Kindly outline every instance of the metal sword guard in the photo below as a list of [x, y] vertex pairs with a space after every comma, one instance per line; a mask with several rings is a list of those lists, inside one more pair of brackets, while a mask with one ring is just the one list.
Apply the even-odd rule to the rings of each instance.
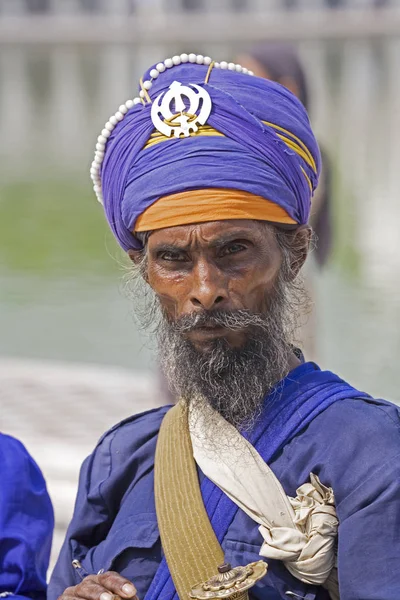
[[254, 586], [266, 573], [268, 566], [266, 562], [262, 561], [257, 561], [244, 566], [240, 566], [232, 568], [230, 564], [226, 563], [218, 567], [218, 574], [212, 577], [208, 581], [197, 584], [191, 589], [189, 596], [196, 600], [206, 600], [228, 598], [231, 600], [244, 600], [248, 598], [247, 590]]

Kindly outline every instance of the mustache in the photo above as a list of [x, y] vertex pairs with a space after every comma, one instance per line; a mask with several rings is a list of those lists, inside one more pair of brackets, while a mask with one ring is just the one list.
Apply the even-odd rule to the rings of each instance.
[[253, 312], [246, 309], [237, 309], [233, 310], [224, 310], [202, 311], [184, 316], [170, 324], [176, 333], [182, 334], [190, 332], [200, 328], [223, 327], [231, 331], [240, 330], [246, 328], [255, 327], [266, 331], [269, 321], [268, 316]]

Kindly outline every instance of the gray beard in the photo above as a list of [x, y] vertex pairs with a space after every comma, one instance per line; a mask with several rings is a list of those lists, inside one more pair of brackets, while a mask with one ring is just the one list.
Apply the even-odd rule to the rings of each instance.
[[230, 423], [239, 428], [250, 428], [260, 412], [263, 398], [270, 392], [275, 383], [281, 379], [287, 371], [287, 352], [283, 354], [282, 349], [272, 348], [266, 339], [256, 331], [241, 349], [231, 349], [224, 339], [216, 339], [206, 353], [200, 352], [188, 341], [181, 338], [172, 327], [165, 326], [160, 334], [159, 356], [161, 365], [170, 385], [176, 396], [192, 403], [204, 399]]
[[[192, 405], [205, 400], [230, 423], [240, 429], [250, 429], [260, 413], [264, 398], [287, 373], [289, 369], [288, 364], [291, 348], [287, 335], [284, 305], [281, 294], [277, 292], [269, 305], [268, 314], [264, 315], [252, 313], [246, 310], [201, 312], [171, 323], [165, 316], [160, 321], [157, 330], [159, 361], [171, 388], [176, 395]], [[217, 339], [208, 345], [205, 352], [198, 351], [192, 343], [183, 337], [184, 333], [204, 324], [219, 325], [231, 330], [247, 327], [248, 339], [241, 348], [231, 348], [224, 338]]]

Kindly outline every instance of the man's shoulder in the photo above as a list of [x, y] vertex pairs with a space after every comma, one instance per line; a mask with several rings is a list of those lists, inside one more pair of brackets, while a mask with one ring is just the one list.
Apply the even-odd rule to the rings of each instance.
[[0, 449], [6, 451], [11, 448], [13, 451], [18, 450], [22, 453], [27, 454], [25, 447], [18, 439], [6, 433], [0, 432]]
[[316, 447], [325, 454], [330, 456], [332, 461], [345, 463], [361, 456], [369, 463], [373, 463], [375, 458], [379, 462], [383, 462], [392, 457], [397, 456], [400, 452], [400, 412], [399, 407], [392, 403], [384, 400], [366, 396], [360, 396], [336, 401], [318, 415], [310, 424], [306, 432], [306, 437], [315, 441]]
[[352, 499], [362, 497], [362, 489], [383, 489], [389, 485], [392, 480], [400, 475], [400, 416], [399, 407], [389, 402], [371, 397], [361, 397], [341, 400], [334, 403], [314, 419], [306, 432], [305, 447], [303, 442], [303, 452], [311, 451], [314, 470], [319, 468], [322, 479], [333, 486], [338, 503], [351, 496], [356, 489], [360, 491]]
[[131, 483], [133, 472], [137, 478], [144, 473], [150, 473], [154, 465], [154, 460], [157, 438], [161, 423], [165, 414], [171, 406], [163, 406], [142, 413], [130, 416], [115, 425], [102, 436], [91, 454], [85, 460], [82, 467], [81, 473], [87, 492], [94, 497], [100, 495], [104, 497], [114, 494], [114, 486], [123, 491]]
[[20, 469], [27, 469], [27, 465], [34, 465], [36, 468], [36, 464], [22, 442], [16, 438], [7, 434], [0, 432], [0, 452], [2, 471], [8, 468], [18, 471]]
[[286, 447], [282, 453], [282, 466], [277, 467], [277, 471], [284, 479], [288, 492], [292, 495], [297, 488], [309, 479], [310, 472], [317, 474], [323, 483], [334, 489], [337, 506], [343, 519], [359, 509], [360, 503], [368, 496], [366, 503], [370, 501], [391, 485], [393, 481], [400, 481], [400, 418], [399, 407], [387, 401], [359, 395], [361, 397], [347, 398], [336, 401], [316, 416]]
[[163, 419], [166, 413], [171, 408], [170, 404], [159, 407], [135, 414], [129, 416], [117, 423], [104, 433], [100, 438], [96, 448], [107, 445], [111, 442], [124, 445], [125, 444], [142, 446], [145, 441], [157, 436]]
[[320, 427], [326, 426], [328, 430], [332, 432], [337, 428], [342, 432], [351, 432], [354, 436], [377, 435], [393, 436], [397, 439], [400, 433], [400, 407], [388, 401], [367, 396], [362, 396], [353, 398], [347, 398], [333, 403], [315, 419], [315, 426]]

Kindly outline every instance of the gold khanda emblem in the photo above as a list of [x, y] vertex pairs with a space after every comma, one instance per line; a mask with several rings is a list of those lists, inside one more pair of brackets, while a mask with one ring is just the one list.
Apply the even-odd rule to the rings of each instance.
[[231, 600], [248, 600], [248, 590], [256, 584], [267, 572], [268, 566], [266, 562], [262, 561], [257, 561], [244, 566], [240, 566], [232, 568], [230, 564], [226, 563], [218, 567], [218, 575], [213, 576], [212, 578], [205, 582], [197, 584], [190, 591], [190, 597], [196, 600], [206, 600], [228, 598]]
[[210, 114], [212, 106], [211, 98], [207, 90], [197, 84], [183, 85], [179, 81], [174, 81], [166, 92], [161, 93], [152, 103], [151, 112], [151, 119], [156, 129], [166, 137], [171, 137], [172, 133], [177, 138], [182, 136], [189, 137], [192, 133], [196, 133], [201, 125], [205, 124]]

